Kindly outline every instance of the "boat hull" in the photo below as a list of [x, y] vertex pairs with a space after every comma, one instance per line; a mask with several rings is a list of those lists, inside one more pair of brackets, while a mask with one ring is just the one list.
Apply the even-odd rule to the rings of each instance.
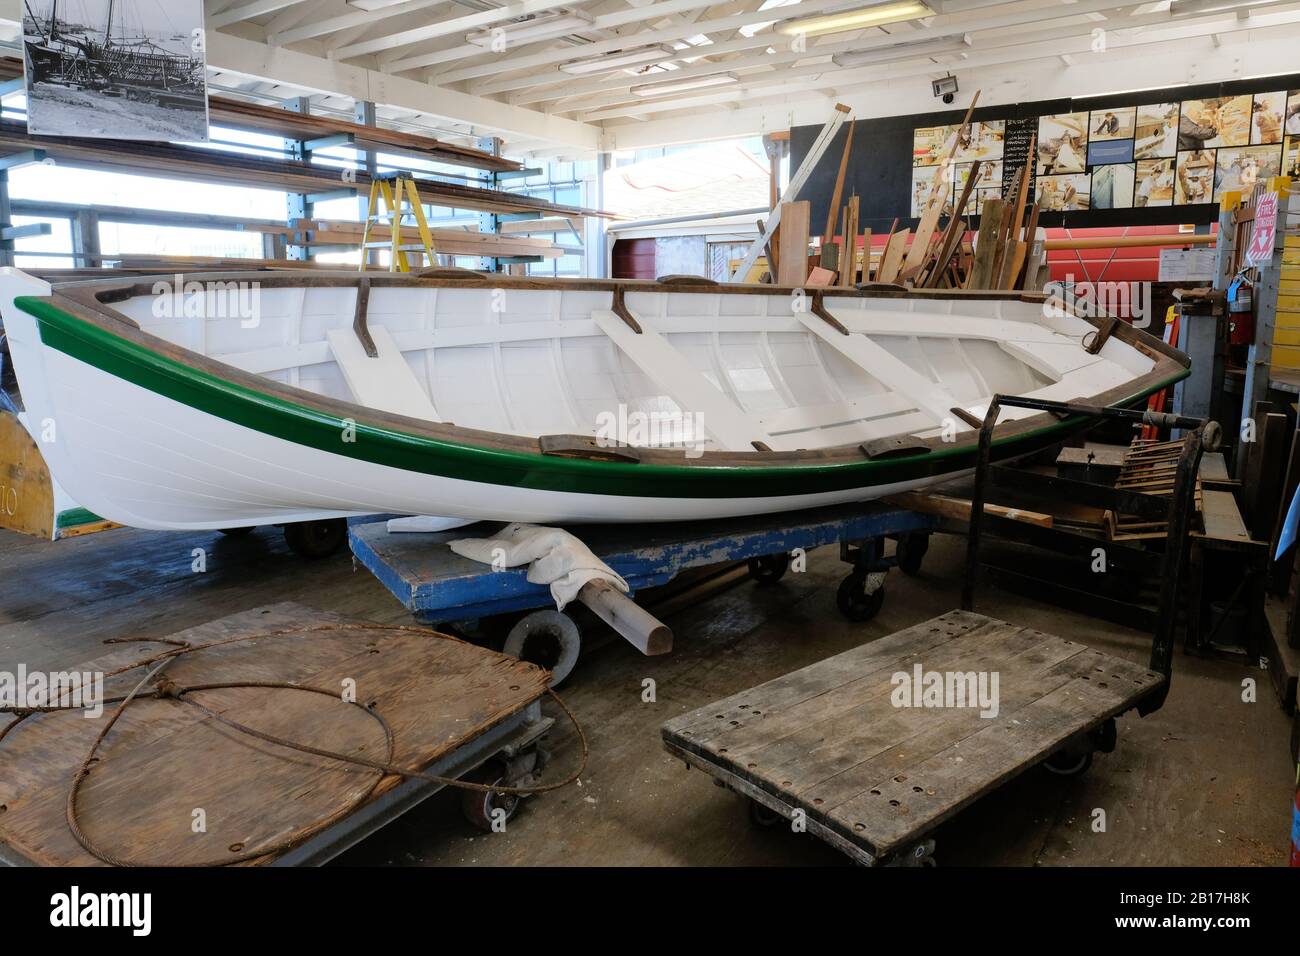
[[[114, 522], [152, 529], [222, 528], [374, 513], [431, 514], [473, 519], [509, 519], [541, 523], [682, 521], [779, 512], [868, 500], [958, 477], [973, 469], [975, 449], [972, 441], [897, 457], [762, 455], [644, 460], [628, 462], [561, 457], [427, 434], [354, 406], [354, 415], [327, 403], [297, 402], [293, 394], [237, 379], [225, 380], [141, 342], [141, 336], [106, 327], [50, 303], [46, 284], [22, 275], [31, 285], [6, 309], [7, 329], [23, 396], [51, 469], [70, 494], [85, 507]], [[1059, 443], [1092, 424], [1085, 418], [1058, 420], [1043, 416], [1044, 421], [1020, 423], [994, 440], [995, 459], [1016, 458]], [[1149, 381], [1118, 399], [1132, 404], [1166, 383]]]

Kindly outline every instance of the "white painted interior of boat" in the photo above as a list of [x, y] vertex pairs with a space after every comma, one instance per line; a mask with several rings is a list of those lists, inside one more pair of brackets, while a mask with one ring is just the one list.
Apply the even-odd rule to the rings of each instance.
[[[1082, 340], [1094, 327], [1075, 317], [1045, 315], [1040, 304], [1016, 300], [826, 297], [824, 306], [853, 334], [846, 336], [806, 310], [808, 299], [789, 295], [629, 292], [625, 304], [644, 330], [639, 336], [612, 312], [612, 293], [605, 291], [469, 288], [373, 287], [367, 317], [380, 357], [367, 357], [352, 331], [356, 289], [306, 286], [256, 289], [256, 324], [231, 312], [230, 297], [219, 291], [188, 296], [174, 315], [157, 315], [157, 296], [139, 296], [113, 305], [152, 334], [241, 369], [323, 395], [412, 417], [516, 435], [596, 434], [602, 414], [635, 413], [667, 419], [660, 445], [682, 439], [673, 422], [698, 413], [713, 449], [751, 451], [756, 440], [776, 450], [812, 449], [907, 434], [927, 436], [970, 430], [948, 411], [957, 406], [981, 417], [993, 392], [1069, 400], [1094, 395], [1148, 372], [1154, 362], [1131, 347], [1112, 338], [1097, 356], [1086, 353]], [[1033, 413], [1007, 408], [1004, 420]]]

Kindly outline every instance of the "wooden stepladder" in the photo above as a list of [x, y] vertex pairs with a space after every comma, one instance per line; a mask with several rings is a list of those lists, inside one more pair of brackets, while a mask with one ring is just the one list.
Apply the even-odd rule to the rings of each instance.
[[[368, 250], [374, 248], [386, 248], [390, 250], [389, 272], [411, 272], [408, 252], [420, 252], [427, 256], [429, 266], [436, 265], [434, 244], [414, 180], [408, 173], [395, 172], [378, 174], [372, 179], [369, 196], [367, 218], [362, 237], [360, 270], [365, 271]], [[403, 224], [408, 217], [414, 220], [420, 243], [405, 242]], [[387, 240], [371, 240], [372, 234], [381, 234], [386, 226], [391, 234]], [[385, 207], [382, 212], [378, 209], [381, 198]]]

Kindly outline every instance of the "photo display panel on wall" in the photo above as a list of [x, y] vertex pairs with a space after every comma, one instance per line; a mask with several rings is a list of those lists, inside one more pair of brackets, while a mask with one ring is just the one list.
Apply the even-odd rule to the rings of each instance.
[[[1018, 120], [976, 120], [958, 143], [951, 191], [958, 196], [974, 159], [990, 161], [990, 169], [982, 170], [968, 214], [978, 215], [987, 198], [1004, 197], [1007, 185], [1033, 149], [1034, 196], [1044, 212], [1064, 213], [1097, 210], [1214, 204], [1225, 191], [1249, 192], [1255, 184], [1284, 173], [1295, 175], [1300, 168], [1300, 90], [1291, 89], [1125, 106], [1074, 110]], [[922, 170], [941, 161], [945, 143], [956, 125], [917, 128], [914, 135], [914, 184], [929, 183]], [[913, 187], [911, 216], [919, 216], [929, 190]]]
[[[974, 220], [990, 198], [1006, 198], [1022, 169], [1029, 167], [1029, 200], [1040, 202], [1042, 226], [1111, 226], [1215, 223], [1219, 198], [1228, 190], [1247, 191], [1278, 173], [1300, 178], [1300, 73], [1285, 76], [1086, 97], [976, 107], [969, 130], [958, 143], [946, 177], [935, 175], [966, 111], [959, 106], [933, 113], [857, 119], [842, 195], [859, 197], [859, 225], [882, 235], [894, 226], [914, 228], [931, 190], [939, 187], [952, 202], [960, 196], [976, 160], [980, 173], [964, 214]], [[811, 201], [813, 222], [827, 219], [847, 133], [846, 123], [797, 198]], [[791, 129], [791, 168], [797, 168], [823, 129], [819, 122]]]
[[124, 139], [163, 142], [201, 142], [209, 139], [203, 6], [202, 0], [24, 0], [22, 21], [28, 132], [37, 135]]

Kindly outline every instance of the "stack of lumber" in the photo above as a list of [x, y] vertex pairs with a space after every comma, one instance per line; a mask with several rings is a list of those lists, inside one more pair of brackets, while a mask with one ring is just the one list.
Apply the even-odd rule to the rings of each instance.
[[[1183, 440], [1162, 441], [1134, 438], [1124, 457], [1116, 487], [1127, 491], [1172, 498], [1178, 464], [1184, 448]], [[1168, 533], [1168, 521], [1155, 521], [1107, 511], [1109, 539], [1117, 541], [1155, 540], [1165, 538]], [[1196, 481], [1195, 504], [1196, 511], [1201, 512], [1203, 492], [1199, 474]]]
[[[562, 257], [564, 250], [549, 239], [539, 236], [507, 236], [455, 228], [431, 228], [430, 232], [433, 238], [435, 253], [447, 255], [495, 257], [536, 256], [551, 259]], [[252, 231], [277, 233], [283, 235], [287, 244], [305, 247], [340, 246], [361, 246], [365, 226], [363, 222], [312, 220], [295, 220], [287, 226], [251, 226]], [[391, 226], [378, 224], [372, 230], [370, 242], [386, 242], [392, 237]], [[401, 229], [402, 244], [421, 244], [417, 228], [406, 226]]]
[[[56, 162], [77, 167], [193, 181], [279, 190], [294, 193], [331, 195], [341, 191], [369, 193], [371, 178], [363, 170], [351, 171], [345, 180], [339, 169], [295, 160], [277, 159], [167, 143], [29, 135], [24, 122], [0, 119], [0, 149], [11, 152], [39, 149]], [[501, 213], [535, 213], [556, 216], [609, 216], [604, 212], [556, 204], [528, 195], [421, 178], [414, 179], [422, 200], [432, 205]]]
[[[417, 157], [425, 160], [494, 171], [512, 171], [521, 169], [523, 164], [472, 147], [448, 143], [426, 135], [379, 127], [372, 127], [333, 117], [292, 112], [278, 107], [216, 96], [208, 96], [209, 122], [227, 128], [270, 134], [306, 141], [337, 137], [351, 137], [354, 145], [362, 148]], [[0, 80], [14, 79], [23, 76], [22, 59], [0, 57]]]
[[[982, 163], [973, 163], [959, 198], [950, 205], [946, 188], [933, 188], [915, 230], [899, 228], [895, 218], [877, 262], [873, 261], [871, 229], [859, 230], [859, 196], [842, 201], [854, 130], [850, 125], [831, 196], [827, 220], [816, 255], [809, 257], [809, 202], [782, 203], [779, 230], [775, 242], [768, 236], [768, 260], [777, 265], [769, 274], [780, 285], [823, 287], [852, 287], [860, 283], [895, 284], [905, 288], [995, 290], [1025, 289], [1035, 282], [1037, 270], [1031, 248], [1037, 228], [1039, 208], [1036, 203], [1026, 212], [1031, 176], [1028, 166], [1016, 171], [1005, 198], [987, 200], [982, 209], [978, 234], [973, 247], [967, 240], [969, 225], [966, 216]], [[935, 187], [948, 181], [959, 141], [969, 124], [980, 95], [977, 91], [962, 123], [953, 132], [933, 173]]]

